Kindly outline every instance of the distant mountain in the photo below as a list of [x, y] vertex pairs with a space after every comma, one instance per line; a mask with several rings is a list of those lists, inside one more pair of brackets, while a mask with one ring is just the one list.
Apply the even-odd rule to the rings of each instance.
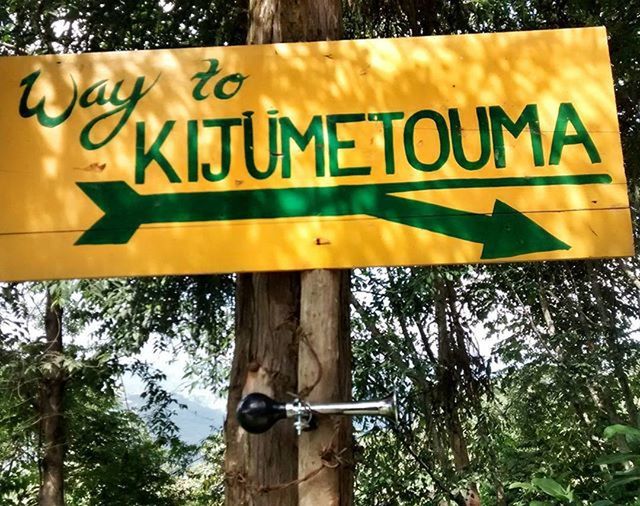
[[[187, 409], [181, 409], [174, 405], [174, 409], [178, 412], [172, 417], [173, 422], [177, 425], [180, 431], [180, 438], [185, 442], [189, 444], [198, 444], [213, 432], [220, 429], [224, 422], [224, 418], [225, 414], [222, 410], [210, 408], [199, 402], [185, 397], [179, 394], [172, 394], [178, 403], [186, 405]], [[145, 402], [139, 395], [128, 395], [127, 400], [129, 407], [139, 413]], [[144, 413], [140, 414], [144, 417]]]

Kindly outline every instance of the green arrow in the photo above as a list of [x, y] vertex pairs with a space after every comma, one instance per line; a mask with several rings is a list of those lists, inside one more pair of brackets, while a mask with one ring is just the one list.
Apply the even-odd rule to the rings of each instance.
[[612, 178], [604, 174], [577, 176], [557, 176], [521, 178], [461, 179], [370, 185], [351, 185], [323, 187], [140, 195], [124, 182], [77, 183], [80, 189], [106, 214], [78, 239], [76, 245], [121, 244], [127, 243], [141, 224], [210, 221], [288, 218], [292, 217], [366, 215], [458, 238], [484, 244], [482, 259], [503, 258], [534, 252], [571, 248], [522, 214], [501, 201], [496, 201], [491, 215], [472, 213], [390, 195], [399, 193], [429, 189], [580, 184], [608, 184]]
[[469, 241], [483, 244], [481, 259], [491, 259], [511, 257], [529, 253], [570, 249], [569, 245], [558, 239], [520, 212], [500, 200], [496, 200], [491, 215], [471, 213], [454, 209], [392, 196], [385, 196], [378, 210], [371, 214], [379, 218]]

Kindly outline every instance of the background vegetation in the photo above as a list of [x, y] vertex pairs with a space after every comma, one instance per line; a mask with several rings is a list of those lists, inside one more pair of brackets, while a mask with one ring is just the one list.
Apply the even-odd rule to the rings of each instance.
[[[353, 275], [352, 326], [354, 349], [354, 398], [382, 397], [393, 384], [403, 400], [401, 425], [390, 429], [369, 421], [358, 428], [357, 503], [364, 505], [427, 505], [460, 500], [461, 495], [474, 488], [485, 505], [564, 504], [623, 505], [640, 504], [639, 340], [640, 270], [637, 257], [623, 260], [434, 268], [356, 270]], [[0, 303], [0, 504], [37, 504], [42, 448], [40, 387], [42, 379], [60, 371], [65, 385], [66, 461], [66, 500], [69, 505], [221, 505], [223, 488], [221, 436], [214, 432], [199, 448], [182, 444], [170, 412], [179, 408], [162, 386], [162, 374], [136, 357], [151, 337], [158, 348], [188, 354], [192, 360], [188, 374], [224, 396], [227, 359], [232, 345], [233, 279], [229, 276], [210, 277], [127, 279], [65, 283], [1, 285]], [[350, 38], [390, 37], [603, 25], [608, 28], [625, 158], [636, 231], [640, 182], [640, 7], [635, 0], [349, 0], [344, 3], [345, 35]], [[245, 43], [247, 5], [244, 1], [92, 0], [6, 0], [0, 4], [0, 55], [31, 54], [179, 47]], [[47, 291], [64, 313], [65, 350], [62, 354], [47, 353], [43, 327]], [[119, 396], [121, 376], [128, 370], [146, 383], [144, 418], [125, 408]], [[80, 346], [74, 336], [92, 334], [88, 345]]]

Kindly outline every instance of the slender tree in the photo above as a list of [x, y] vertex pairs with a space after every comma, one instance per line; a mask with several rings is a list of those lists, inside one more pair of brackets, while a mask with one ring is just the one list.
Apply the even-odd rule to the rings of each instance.
[[51, 288], [47, 289], [45, 319], [45, 340], [43, 344], [42, 376], [40, 382], [39, 406], [40, 410], [40, 435], [42, 444], [41, 481], [38, 497], [39, 506], [61, 506], [65, 505], [64, 496], [64, 465], [65, 443], [63, 401], [64, 395], [65, 374], [63, 366], [62, 311], [60, 304], [52, 294]]

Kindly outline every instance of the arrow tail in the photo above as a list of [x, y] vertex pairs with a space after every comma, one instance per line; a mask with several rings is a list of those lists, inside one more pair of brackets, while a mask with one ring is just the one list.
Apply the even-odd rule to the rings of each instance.
[[96, 183], [78, 182], [78, 187], [106, 214], [93, 225], [93, 226], [82, 234], [75, 244], [82, 245], [126, 244], [141, 225], [139, 213], [134, 212], [143, 198], [123, 181]]

